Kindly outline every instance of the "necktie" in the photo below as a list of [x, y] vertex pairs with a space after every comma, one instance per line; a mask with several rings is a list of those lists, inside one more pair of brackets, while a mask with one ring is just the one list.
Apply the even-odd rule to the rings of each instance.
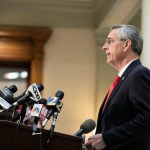
[[105, 103], [103, 107], [102, 113], [103, 112], [105, 108], [108, 101], [108, 99], [112, 92], [114, 88], [117, 84], [120, 79], [120, 78], [121, 77], [117, 76], [111, 86], [108, 93]]

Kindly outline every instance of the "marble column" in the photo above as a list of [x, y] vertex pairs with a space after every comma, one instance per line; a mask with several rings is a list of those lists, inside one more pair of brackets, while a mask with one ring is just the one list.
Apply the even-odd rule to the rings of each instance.
[[150, 0], [142, 0], [142, 20], [141, 24], [142, 28], [142, 34], [144, 42], [143, 52], [142, 53], [141, 60], [143, 64], [144, 65], [148, 67], [150, 70], [150, 43], [149, 45], [150, 41], [150, 17], [149, 19], [150, 11], [150, 7], [149, 9], [150, 4]]

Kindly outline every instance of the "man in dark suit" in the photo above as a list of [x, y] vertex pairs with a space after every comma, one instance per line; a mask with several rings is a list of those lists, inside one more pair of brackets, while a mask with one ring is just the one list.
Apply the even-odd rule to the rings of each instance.
[[118, 71], [118, 75], [120, 78], [114, 87], [110, 90], [111, 92], [107, 94], [101, 107], [99, 113], [97, 125], [96, 134], [89, 138], [87, 144], [88, 149], [93, 150], [100, 150], [104, 149], [109, 150], [150, 150], [150, 70], [145, 67], [141, 65], [141, 63], [139, 59], [143, 48], [143, 41], [138, 29], [136, 27], [129, 25], [116, 25], [111, 28], [105, 43], [102, 49], [105, 53], [107, 57], [107, 63], [111, 65]]

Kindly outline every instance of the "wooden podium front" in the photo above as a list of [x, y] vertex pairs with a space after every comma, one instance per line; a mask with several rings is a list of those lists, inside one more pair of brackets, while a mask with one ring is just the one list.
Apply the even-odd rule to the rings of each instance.
[[82, 141], [80, 138], [69, 135], [64, 134], [60, 133], [54, 132], [48, 144], [46, 144], [46, 140], [48, 133], [48, 131], [44, 129], [43, 131], [42, 129], [42, 134], [34, 135], [32, 135], [32, 127], [23, 125], [20, 125], [16, 123], [4, 120], [0, 120], [0, 150], [82, 150]]

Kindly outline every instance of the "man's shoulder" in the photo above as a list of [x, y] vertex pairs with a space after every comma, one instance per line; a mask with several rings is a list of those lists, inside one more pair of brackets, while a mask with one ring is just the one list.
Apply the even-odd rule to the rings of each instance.
[[148, 67], [141, 65], [143, 64], [138, 64], [138, 65], [134, 67], [134, 68], [131, 72], [131, 74], [133, 74], [137, 76], [142, 75], [149, 75], [150, 78], [150, 72], [149, 68], [146, 68]]

